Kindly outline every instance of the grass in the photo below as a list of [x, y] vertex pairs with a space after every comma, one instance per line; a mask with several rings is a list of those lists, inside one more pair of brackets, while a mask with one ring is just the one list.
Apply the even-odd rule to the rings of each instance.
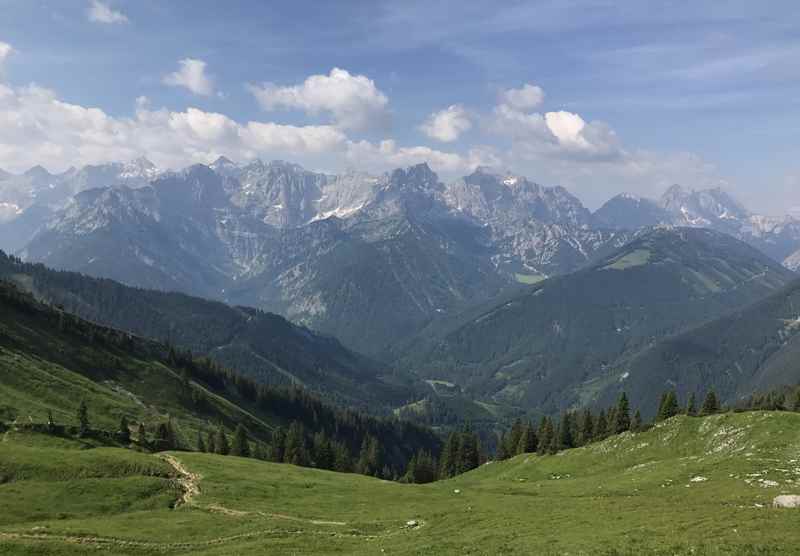
[[638, 249], [626, 254], [610, 264], [604, 267], [605, 269], [622, 270], [644, 265], [648, 263], [651, 257], [651, 252], [646, 249]]
[[[800, 554], [800, 510], [773, 509], [770, 502], [779, 494], [800, 494], [800, 414], [756, 412], [697, 418], [677, 417], [639, 435], [628, 433], [597, 444], [551, 456], [525, 455], [503, 462], [489, 464], [457, 478], [428, 485], [404, 485], [363, 477], [229, 457], [192, 453], [172, 453], [190, 473], [197, 474], [200, 493], [178, 509], [168, 509], [177, 496], [173, 469], [155, 456], [106, 448], [80, 449], [81, 445], [48, 447], [46, 440], [9, 435], [0, 445], [0, 463], [12, 476], [0, 489], [0, 552], [7, 554], [73, 554], [105, 550], [115, 554], [181, 553], [188, 554], [535, 554]], [[41, 460], [59, 461], [55, 473]]]
[[527, 274], [515, 273], [514, 276], [516, 281], [523, 284], [530, 285], [536, 284], [547, 279], [547, 276], [542, 274]]

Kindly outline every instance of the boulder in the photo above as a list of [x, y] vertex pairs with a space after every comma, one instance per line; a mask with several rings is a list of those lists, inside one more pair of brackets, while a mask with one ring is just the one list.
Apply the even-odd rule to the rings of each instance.
[[774, 498], [773, 503], [773, 508], [800, 508], [800, 495], [781, 495]]

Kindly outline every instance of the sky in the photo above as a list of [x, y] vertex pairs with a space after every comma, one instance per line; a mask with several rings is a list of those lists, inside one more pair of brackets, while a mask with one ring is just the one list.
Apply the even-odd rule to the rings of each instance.
[[210, 162], [222, 154], [238, 162], [255, 158], [291, 160], [314, 170], [336, 172], [351, 168], [376, 172], [426, 161], [445, 180], [468, 174], [479, 165], [526, 176], [545, 185], [564, 185], [592, 209], [621, 191], [655, 198], [674, 182], [691, 188], [724, 187], [753, 210], [769, 214], [800, 213], [800, 166], [797, 137], [800, 126], [800, 6], [799, 2], [594, 0], [528, 1], [372, 1], [116, 0], [0, 0], [0, 169], [18, 173], [38, 163], [55, 172], [74, 166], [147, 156], [163, 169]]

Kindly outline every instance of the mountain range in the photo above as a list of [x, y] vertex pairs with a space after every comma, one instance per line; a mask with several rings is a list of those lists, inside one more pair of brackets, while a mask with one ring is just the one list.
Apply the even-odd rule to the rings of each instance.
[[445, 184], [425, 163], [375, 176], [351, 170], [339, 176], [316, 172], [282, 161], [237, 164], [222, 156], [212, 164], [161, 172], [146, 160], [87, 167], [53, 176], [40, 167], [21, 175], [0, 177], [0, 202], [15, 206], [15, 216], [0, 227], [0, 247], [25, 259], [141, 287], [180, 292], [275, 312], [310, 328], [339, 338], [347, 347], [380, 358], [430, 324], [528, 284], [575, 271], [616, 251], [648, 227], [662, 225], [707, 228], [734, 236], [793, 268], [800, 249], [800, 221], [753, 215], [721, 190], [691, 191], [675, 185], [658, 202], [623, 193], [593, 213], [564, 188], [542, 186], [524, 177], [480, 168], [468, 176]]

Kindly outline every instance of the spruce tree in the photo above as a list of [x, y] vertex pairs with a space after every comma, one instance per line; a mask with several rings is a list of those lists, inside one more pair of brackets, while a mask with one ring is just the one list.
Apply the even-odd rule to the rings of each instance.
[[640, 432], [642, 429], [643, 423], [640, 411], [637, 409], [633, 417], [631, 424], [631, 430], [635, 432]]
[[118, 438], [121, 443], [126, 445], [130, 443], [131, 439], [130, 434], [129, 423], [126, 417], [122, 416], [119, 427]]
[[243, 426], [240, 424], [235, 428], [234, 438], [231, 447], [231, 455], [239, 457], [250, 457], [251, 453], [250, 446], [248, 441], [247, 434]]
[[571, 413], [565, 412], [561, 417], [558, 429], [558, 436], [557, 449], [562, 450], [572, 448], [574, 447], [574, 441], [572, 433], [571, 419], [572, 421]]
[[720, 409], [719, 403], [716, 395], [713, 390], [708, 392], [705, 398], [701, 411], [702, 415], [709, 415], [717, 413]]
[[335, 442], [333, 446], [334, 454], [334, 470], [340, 472], [351, 472], [353, 465], [351, 456], [347, 447], [343, 442]]
[[333, 445], [322, 430], [314, 435], [313, 442], [313, 456], [314, 466], [320, 469], [333, 469], [334, 461]]
[[88, 407], [85, 401], [86, 400], [82, 400], [77, 411], [77, 418], [79, 425], [79, 437], [83, 437], [87, 435], [90, 429], [90, 425], [88, 415]]
[[137, 436], [137, 443], [144, 448], [148, 448], [148, 443], [145, 425], [140, 422], [138, 427]]
[[509, 435], [507, 447], [509, 457], [519, 454], [520, 437], [521, 437], [523, 430], [523, 423], [519, 418], [514, 421]]
[[671, 390], [663, 395], [661, 407], [659, 409], [657, 420], [662, 421], [678, 415], [679, 411], [680, 411], [677, 396], [674, 390]]
[[286, 439], [285, 434], [282, 428], [278, 427], [273, 430], [272, 437], [272, 441], [270, 453], [270, 460], [279, 463], [283, 463], [285, 459], [285, 447]]
[[198, 452], [205, 453], [207, 450], [205, 442], [203, 438], [202, 432], [198, 431], [197, 438], [197, 443], [196, 441], [197, 448], [196, 448]]
[[258, 460], [262, 460], [263, 461], [267, 459], [267, 456], [263, 444], [260, 442], [256, 441], [255, 446], [253, 452], [253, 457]]
[[449, 478], [457, 475], [458, 465], [459, 438], [457, 433], [451, 432], [448, 436], [442, 451], [440, 463], [440, 471], [439, 476], [443, 478]]
[[588, 407], [584, 411], [581, 417], [578, 429], [578, 441], [581, 446], [589, 443], [593, 440], [594, 434], [594, 419], [591, 411]]
[[219, 426], [216, 434], [215, 443], [216, 453], [222, 455], [228, 455], [230, 452], [230, 446], [225, 432], [223, 427]]
[[523, 454], [534, 453], [537, 451], [538, 441], [533, 425], [529, 422], [523, 427], [518, 447], [517, 453]]
[[284, 454], [284, 462], [300, 466], [307, 466], [309, 462], [308, 451], [306, 441], [305, 430], [302, 424], [298, 421], [293, 421], [290, 426], [286, 435]]
[[631, 425], [629, 401], [625, 392], [620, 395], [616, 409], [614, 425], [614, 430], [615, 434], [620, 434], [631, 429]]
[[468, 424], [459, 436], [459, 444], [457, 452], [457, 461], [458, 459], [457, 473], [464, 473], [478, 467], [480, 463], [480, 452], [478, 439], [476, 434], [471, 431]]
[[496, 456], [498, 461], [502, 461], [507, 459], [511, 456], [510, 451], [508, 448], [509, 441], [508, 437], [504, 431], [500, 437], [497, 446], [497, 454]]
[[209, 431], [206, 437], [206, 449], [207, 453], [213, 454], [217, 453], [216, 447], [215, 436], [213, 432]]
[[607, 423], [605, 411], [601, 410], [595, 422], [595, 425], [593, 439], [597, 441], [604, 439], [607, 435], [608, 424]]
[[691, 392], [688, 399], [686, 410], [686, 415], [691, 416], [697, 416], [696, 398], [695, 393]]
[[793, 411], [798, 412], [800, 412], [800, 388], [798, 388], [795, 394], [793, 405]]
[[539, 440], [537, 451], [539, 455], [543, 455], [549, 453], [552, 444], [555, 438], [555, 433], [552, 421], [549, 417], [543, 417], [540, 427], [538, 436]]

